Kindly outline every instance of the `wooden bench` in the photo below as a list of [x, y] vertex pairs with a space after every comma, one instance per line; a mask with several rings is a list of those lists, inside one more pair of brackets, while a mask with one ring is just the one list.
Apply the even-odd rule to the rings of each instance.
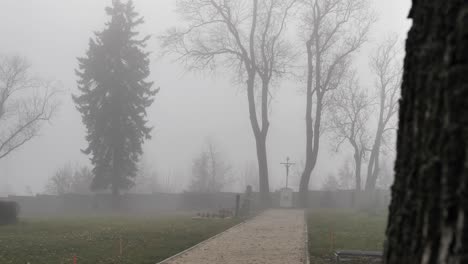
[[365, 257], [366, 258], [378, 259], [381, 260], [383, 256], [383, 253], [379, 251], [370, 251], [350, 250], [338, 250], [334, 252], [335, 262], [337, 263], [341, 263], [342, 261], [346, 261], [355, 258]]

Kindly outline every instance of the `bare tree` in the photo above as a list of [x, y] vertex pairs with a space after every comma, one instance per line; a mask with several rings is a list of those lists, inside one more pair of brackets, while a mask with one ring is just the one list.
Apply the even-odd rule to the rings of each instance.
[[60, 195], [72, 192], [73, 176], [73, 169], [71, 165], [70, 164], [66, 164], [66, 165], [58, 169], [54, 174], [49, 180], [46, 186], [46, 192], [50, 194]]
[[205, 148], [194, 160], [192, 168], [192, 181], [189, 190], [197, 192], [218, 192], [223, 190], [228, 184], [232, 182], [231, 173], [232, 168], [224, 159], [223, 155], [212, 140], [207, 140]]
[[91, 193], [91, 186], [93, 175], [89, 167], [85, 166], [77, 167], [74, 168], [69, 162], [63, 166], [57, 169], [57, 171], [49, 178], [45, 188], [46, 193], [51, 194], [60, 195], [70, 193], [83, 194], [87, 194]]
[[177, 168], [175, 169], [170, 169], [164, 174], [159, 174], [158, 180], [159, 190], [164, 193], [175, 193], [181, 191], [182, 189], [178, 183], [173, 179], [181, 179], [185, 178], [185, 174], [179, 169], [181, 168]]
[[226, 187], [229, 184], [233, 182], [233, 178], [231, 178], [231, 174], [232, 168], [225, 159], [223, 153], [219, 150], [214, 141], [209, 139], [206, 144], [207, 146], [207, 152], [210, 163], [210, 176], [214, 191], [220, 191]]
[[400, 91], [402, 76], [402, 64], [401, 53], [402, 49], [399, 45], [397, 36], [390, 36], [382, 43], [378, 47], [375, 53], [371, 58], [371, 68], [376, 76], [375, 85], [375, 90], [377, 95], [378, 117], [374, 141], [371, 149], [367, 171], [366, 190], [371, 190], [375, 189], [379, 171], [379, 161], [383, 143], [388, 132], [394, 131], [396, 126], [396, 114], [398, 111], [398, 103], [400, 96]]
[[329, 191], [335, 191], [339, 189], [340, 188], [340, 184], [339, 180], [335, 175], [331, 174], [329, 174], [325, 179], [322, 185], [322, 190]]
[[351, 146], [353, 150], [355, 187], [357, 191], [361, 190], [361, 168], [364, 157], [369, 148], [369, 137], [367, 129], [367, 124], [369, 120], [369, 108], [371, 104], [371, 100], [367, 95], [366, 91], [361, 88], [358, 79], [357, 81], [353, 74], [344, 86], [333, 94], [332, 107], [332, 119], [331, 117], [333, 132], [335, 137], [334, 142], [337, 142], [336, 147], [336, 151], [338, 151], [343, 142], [348, 142]]
[[81, 194], [88, 194], [92, 193], [91, 189], [91, 185], [93, 178], [93, 174], [91, 170], [88, 166], [79, 166], [81, 167], [76, 167], [74, 173], [73, 172], [73, 177], [71, 185], [71, 192]]
[[236, 71], [238, 79], [246, 83], [246, 87], [250, 120], [256, 143], [259, 173], [259, 185], [262, 205], [268, 206], [270, 202], [266, 141], [269, 127], [268, 109], [270, 96], [270, 86], [273, 79], [282, 75], [290, 58], [288, 45], [283, 37], [288, 16], [297, 0], [179, 0], [178, 5], [178, 12], [182, 14], [188, 25], [185, 29], [171, 29], [162, 39], [163, 47], [167, 50], [175, 53], [192, 69], [215, 69], [219, 63]]
[[0, 56], [0, 159], [5, 157], [15, 150], [19, 148], [36, 136], [37, 136], [42, 124], [50, 120], [56, 109], [57, 104], [54, 100], [57, 91], [52, 83], [43, 81], [30, 75], [30, 65], [24, 58], [17, 56]]
[[163, 191], [160, 181], [158, 172], [154, 165], [154, 162], [150, 163], [144, 153], [143, 156], [138, 165], [138, 170], [137, 174], [135, 178], [135, 183], [131, 190], [137, 193], [153, 193]]
[[204, 151], [194, 158], [192, 168], [192, 178], [191, 183], [188, 189], [193, 192], [209, 192], [211, 188], [210, 189], [210, 185], [209, 166], [209, 161], [208, 154]]
[[325, 178], [322, 184], [322, 190], [334, 191], [337, 190], [348, 190], [352, 189], [354, 185], [353, 182], [353, 175], [354, 177], [353, 171], [350, 164], [350, 160], [345, 160], [342, 164], [338, 171], [336, 175], [331, 173]]
[[350, 164], [350, 160], [346, 160], [339, 169], [338, 174], [339, 188], [345, 190], [349, 190], [355, 188], [355, 181], [356, 183], [355, 176], [355, 171], [353, 171]]
[[323, 115], [325, 110], [329, 92], [338, 88], [341, 84], [350, 64], [351, 57], [361, 46], [366, 40], [371, 25], [375, 20], [369, 9], [369, 3], [365, 0], [303, 0], [303, 27], [307, 56], [306, 109], [306, 164], [301, 177], [300, 190], [300, 201], [305, 207], [307, 200], [307, 193], [311, 174], [315, 167], [318, 158]]

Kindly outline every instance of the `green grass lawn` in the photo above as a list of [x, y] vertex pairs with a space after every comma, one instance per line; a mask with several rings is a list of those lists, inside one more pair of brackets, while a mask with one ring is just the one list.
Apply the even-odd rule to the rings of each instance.
[[[155, 263], [181, 251], [218, 233], [236, 224], [238, 220], [223, 220], [217, 219], [193, 220], [187, 216], [176, 216], [172, 217], [146, 218], [137, 219], [133, 218], [105, 218], [101, 217], [89, 218], [62, 219], [46, 220], [35, 219], [25, 220], [14, 226], [0, 226], [0, 264], [12, 263], [17, 264], [52, 264], [73, 263], [73, 254], [77, 256], [77, 264], [115, 264], [130, 263], [134, 264]], [[120, 238], [122, 238], [123, 255], [119, 257], [120, 247]]]
[[387, 216], [385, 213], [375, 214], [370, 214], [363, 212], [328, 210], [312, 210], [308, 215], [309, 249], [311, 259], [311, 263], [318, 264], [330, 263], [332, 252], [337, 249], [360, 250], [370, 250], [381, 251], [383, 247], [384, 235], [386, 226]]

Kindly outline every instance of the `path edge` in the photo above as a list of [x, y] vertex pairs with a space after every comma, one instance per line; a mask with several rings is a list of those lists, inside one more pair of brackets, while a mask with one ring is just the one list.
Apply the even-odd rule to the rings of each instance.
[[[173, 260], [182, 255], [212, 240], [231, 230], [244, 224], [248, 221], [254, 218], [260, 214], [254, 214], [254, 215], [243, 220], [239, 223], [225, 230], [224, 231], [206, 239], [186, 249], [159, 262], [154, 263], [157, 264], [164, 264], [169, 261]], [[261, 214], [262, 212], [259, 213]]]

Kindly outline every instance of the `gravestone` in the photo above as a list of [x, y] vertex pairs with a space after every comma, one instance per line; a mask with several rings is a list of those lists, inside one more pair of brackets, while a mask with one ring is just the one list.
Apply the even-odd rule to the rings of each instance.
[[242, 205], [241, 210], [241, 212], [242, 216], [247, 216], [251, 214], [252, 200], [252, 188], [249, 184], [246, 188], [246, 189]]

